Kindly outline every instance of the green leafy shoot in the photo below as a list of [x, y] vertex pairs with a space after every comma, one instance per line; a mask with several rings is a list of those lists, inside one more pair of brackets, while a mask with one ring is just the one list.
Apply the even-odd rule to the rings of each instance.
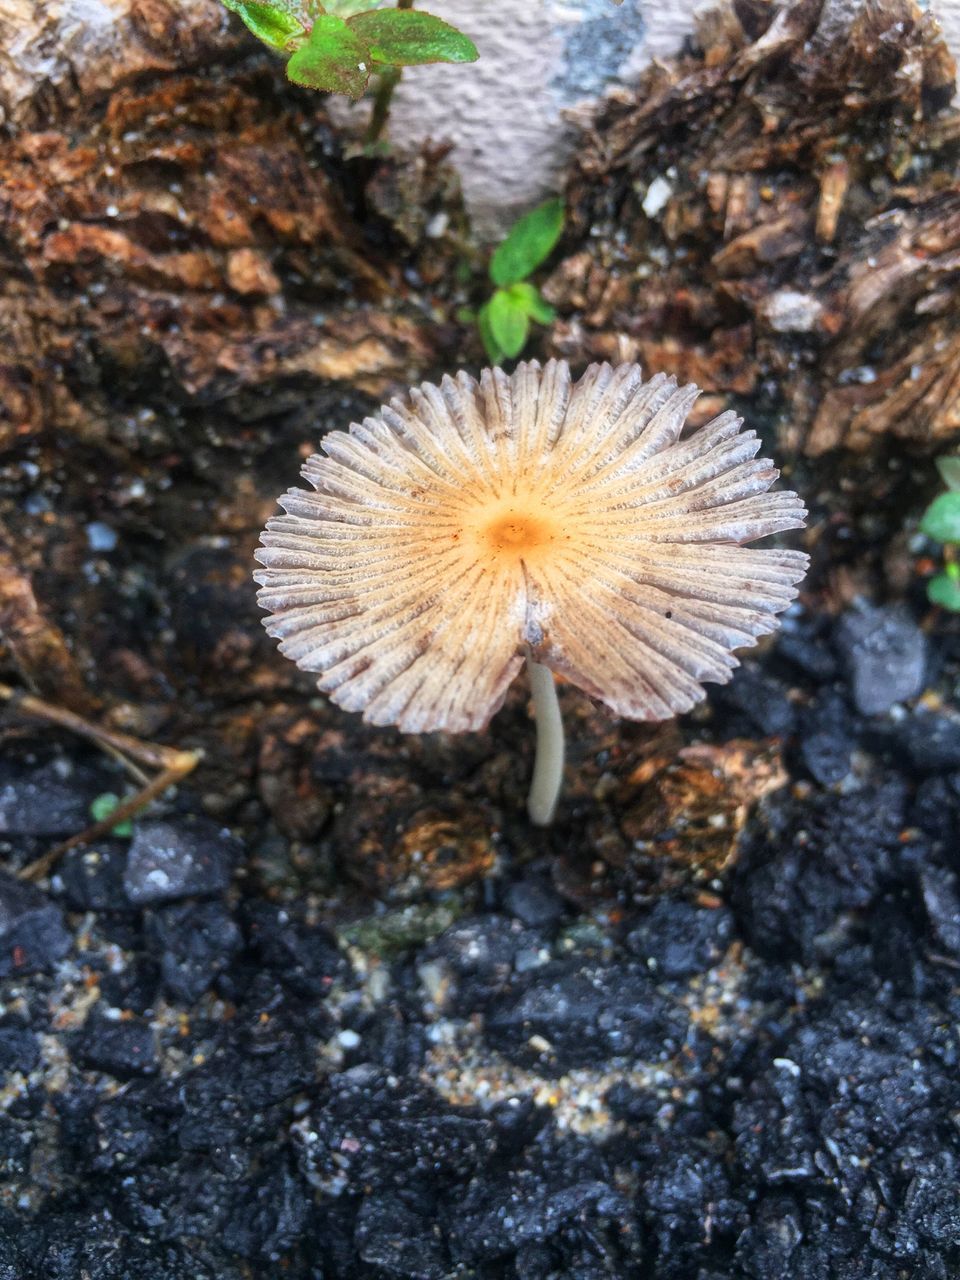
[[347, 20], [354, 33], [367, 43], [373, 62], [399, 66], [420, 65], [430, 63], [462, 63], [475, 61], [478, 57], [476, 46], [468, 37], [450, 25], [431, 14], [411, 9], [387, 9], [364, 12]]
[[518, 304], [515, 298], [505, 290], [498, 289], [493, 295], [488, 305], [488, 320], [491, 333], [496, 344], [507, 358], [515, 358], [522, 350], [527, 340], [529, 330], [530, 318], [526, 309]]
[[555, 318], [555, 312], [536, 287], [524, 278], [544, 262], [558, 243], [564, 224], [564, 209], [560, 199], [550, 199], [517, 221], [491, 257], [490, 276], [497, 289], [476, 315], [478, 330], [488, 359], [494, 364], [515, 358], [521, 353], [528, 339], [531, 322], [549, 325]]
[[949, 492], [940, 495], [931, 503], [924, 515], [920, 525], [921, 531], [938, 542], [952, 544], [960, 543], [960, 492]]
[[927, 582], [927, 592], [929, 600], [933, 603], [954, 612], [960, 612], [960, 565], [951, 563], [946, 570], [936, 575]]
[[386, 0], [324, 0], [321, 11], [346, 19], [366, 11], [380, 7]]
[[960, 455], [944, 455], [936, 460], [936, 465], [941, 476], [948, 489], [953, 492], [960, 492]]
[[491, 301], [487, 301], [478, 311], [476, 317], [477, 328], [485, 351], [492, 365], [500, 365], [507, 358], [505, 351], [501, 348], [494, 335], [490, 320]]
[[490, 265], [490, 275], [495, 286], [507, 286], [525, 280], [551, 253], [560, 239], [564, 223], [564, 209], [561, 199], [555, 198], [546, 201], [519, 219], [493, 254]]
[[346, 21], [336, 16], [324, 14], [316, 19], [305, 43], [301, 44], [291, 56], [287, 65], [287, 76], [292, 82], [311, 88], [345, 94], [354, 99], [361, 97], [369, 80], [372, 64], [370, 52], [364, 41], [354, 33]]
[[[120, 803], [120, 799], [115, 793], [107, 792], [97, 796], [90, 804], [90, 815], [98, 823], [107, 819]], [[126, 820], [112, 828], [112, 834], [121, 837], [129, 837], [133, 834], [132, 821]]]
[[268, 3], [263, 0], [222, 0], [225, 6], [240, 17], [251, 32], [264, 43], [274, 49], [282, 52], [295, 47], [296, 43], [306, 37], [307, 31], [306, 17], [299, 3], [288, 3], [278, 0]]
[[929, 537], [945, 545], [945, 565], [943, 570], [927, 581], [927, 596], [932, 603], [954, 612], [960, 612], [960, 563], [957, 559], [957, 551], [960, 546], [960, 455], [947, 455], [937, 459], [936, 465], [947, 487], [947, 492], [940, 494], [931, 502], [920, 523], [920, 530]]
[[473, 41], [448, 23], [430, 14], [410, 8], [377, 8], [378, 0], [292, 0], [222, 0], [228, 9], [238, 14], [250, 30], [269, 47], [288, 57], [287, 74], [291, 82], [318, 90], [345, 94], [356, 100], [363, 94], [373, 73], [393, 74], [390, 92], [401, 67], [439, 62], [459, 63], [476, 61], [478, 53]]

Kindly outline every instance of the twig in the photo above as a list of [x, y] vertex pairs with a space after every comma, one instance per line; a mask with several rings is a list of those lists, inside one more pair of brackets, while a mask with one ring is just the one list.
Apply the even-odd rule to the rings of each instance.
[[[100, 726], [75, 713], [0, 683], [0, 699], [9, 703], [21, 713], [67, 729], [93, 742], [103, 750], [115, 756], [138, 782], [146, 782], [137, 793], [120, 803], [109, 816], [49, 850], [20, 871], [20, 878], [33, 881], [45, 876], [68, 849], [100, 838], [120, 823], [134, 816], [171, 786], [183, 779], [194, 769], [201, 758], [202, 752], [182, 750], [148, 742]], [[160, 772], [149, 782], [132, 761], [138, 761]]]

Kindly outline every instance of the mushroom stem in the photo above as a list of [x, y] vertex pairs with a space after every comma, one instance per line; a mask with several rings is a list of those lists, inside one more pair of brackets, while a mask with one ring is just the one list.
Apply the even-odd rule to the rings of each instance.
[[536, 747], [534, 767], [527, 807], [530, 820], [536, 826], [549, 826], [552, 822], [563, 779], [564, 751], [564, 730], [553, 673], [549, 668], [535, 661], [528, 651], [527, 665], [534, 707], [536, 726]]

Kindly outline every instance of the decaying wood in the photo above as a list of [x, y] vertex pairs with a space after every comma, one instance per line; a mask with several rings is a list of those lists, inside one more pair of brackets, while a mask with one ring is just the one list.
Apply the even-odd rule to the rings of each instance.
[[0, 0], [0, 123], [29, 128], [41, 127], [71, 111], [84, 111], [90, 102], [142, 74], [193, 68], [237, 49], [224, 8], [217, 0]]
[[[410, 291], [403, 265], [390, 250], [390, 234], [354, 207], [361, 188], [327, 121], [322, 97], [287, 87], [280, 61], [229, 29], [222, 6], [212, 0], [91, 0], [82, 22], [69, 0], [36, 5], [1, 0], [0, 110], [16, 125], [0, 148], [0, 448], [25, 432], [61, 430], [95, 445], [122, 437], [131, 394], [157, 408], [176, 403], [229, 403], [239, 396], [270, 409], [278, 383], [319, 389], [339, 382], [378, 398], [436, 359], [438, 329], [404, 301]], [[433, 240], [427, 255], [443, 259], [443, 247]], [[57, 51], [43, 64], [41, 50]], [[409, 215], [400, 234], [409, 238]]]
[[96, 709], [96, 701], [91, 694], [62, 632], [39, 605], [30, 579], [19, 565], [11, 543], [5, 539], [7, 546], [0, 546], [0, 637], [21, 676], [32, 688], [75, 712], [89, 714]]
[[618, 94], [600, 107], [575, 162], [569, 186], [575, 226], [584, 232], [583, 246], [560, 265], [546, 291], [565, 315], [552, 334], [555, 353], [584, 361], [608, 353], [627, 334], [638, 350], [725, 399], [761, 386], [784, 428], [784, 441], [815, 457], [840, 448], [861, 453], [891, 440], [928, 453], [945, 447], [960, 430], [960, 193], [957, 115], [950, 109], [955, 69], [932, 17], [909, 0], [840, 4], [807, 0], [798, 4], [723, 4], [702, 17], [696, 51], [648, 71], [635, 92]]

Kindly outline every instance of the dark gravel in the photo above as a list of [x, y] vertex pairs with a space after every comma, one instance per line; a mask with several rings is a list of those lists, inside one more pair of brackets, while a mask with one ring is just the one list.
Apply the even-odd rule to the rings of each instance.
[[176, 824], [166, 821], [145, 821], [138, 824], [131, 844], [124, 874], [124, 888], [130, 902], [139, 905], [176, 901], [190, 896], [219, 894], [227, 888], [239, 848], [227, 833], [206, 820], [196, 819]]
[[57, 906], [32, 886], [0, 871], [0, 977], [52, 968], [70, 949], [72, 937], [65, 927], [62, 913]]
[[835, 631], [835, 643], [840, 657], [848, 672], [853, 700], [858, 710], [865, 715], [884, 714], [895, 704], [916, 696], [923, 688], [927, 658], [925, 636], [911, 616], [903, 610], [895, 608], [875, 608], [864, 604], [848, 612]]
[[[857, 708], [855, 668], [827, 660], [844, 649], [821, 624], [797, 617], [776, 646], [682, 732], [717, 743], [762, 734], [781, 741], [790, 783], [766, 798], [745, 827], [738, 856], [706, 884], [619, 851], [602, 798], [471, 886], [411, 895], [411, 868], [401, 868], [406, 904], [383, 906], [339, 887], [279, 895], [270, 887], [293, 846], [274, 829], [245, 843], [205, 816], [187, 787], [162, 815], [63, 860], [48, 892], [0, 875], [0, 960], [6, 966], [0, 1056], [9, 1102], [0, 1119], [0, 1280], [166, 1280], [284, 1275], [295, 1280], [591, 1279], [802, 1280], [950, 1280], [960, 1268], [960, 1050], [951, 1029], [960, 1014], [960, 788], [953, 713], [934, 699], [887, 714]], [[364, 788], [396, 786], [396, 758], [369, 737], [361, 775], [343, 767], [330, 798], [357, 804]], [[58, 804], [84, 813], [92, 778], [82, 758], [74, 769], [55, 769], [47, 757], [11, 773], [32, 797], [36, 778], [59, 778]], [[401, 781], [423, 807], [446, 786], [446, 761], [431, 745], [408, 758]], [[605, 887], [585, 888], [584, 861], [596, 870], [598, 830], [619, 861]], [[947, 688], [957, 663], [949, 632], [930, 649]], [[317, 746], [326, 767], [347, 744], [326, 735]], [[505, 820], [505, 848], [524, 848], [525, 828]]]

